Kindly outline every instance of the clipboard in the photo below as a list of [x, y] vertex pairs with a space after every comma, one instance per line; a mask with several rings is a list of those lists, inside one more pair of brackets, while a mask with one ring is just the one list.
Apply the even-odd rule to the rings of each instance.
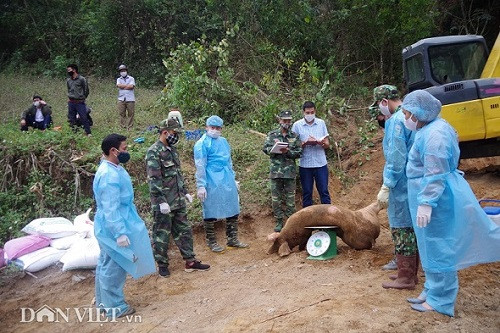
[[281, 154], [282, 154], [281, 149], [289, 146], [289, 143], [285, 142], [276, 142], [270, 151], [270, 153]]

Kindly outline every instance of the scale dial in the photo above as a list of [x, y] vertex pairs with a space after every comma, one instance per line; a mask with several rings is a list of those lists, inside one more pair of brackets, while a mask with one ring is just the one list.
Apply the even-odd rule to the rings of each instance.
[[323, 231], [319, 231], [311, 235], [312, 236], [308, 239], [307, 246], [307, 251], [310, 255], [315, 257], [324, 254], [328, 249], [330, 245], [331, 241], [329, 234]]

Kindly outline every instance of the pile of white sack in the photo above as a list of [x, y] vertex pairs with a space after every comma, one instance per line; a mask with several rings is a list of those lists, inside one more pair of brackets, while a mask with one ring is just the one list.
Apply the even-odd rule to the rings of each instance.
[[75, 218], [73, 223], [69, 220], [62, 217], [46, 218], [39, 218], [32, 221], [21, 230], [28, 235], [7, 241], [2, 249], [0, 249], [0, 267], [10, 263], [14, 263], [26, 271], [32, 273], [39, 271], [56, 263], [59, 261], [63, 264], [62, 269], [64, 271], [76, 269], [95, 269], [100, 252], [98, 243], [94, 235], [94, 226], [89, 217], [90, 208], [85, 213], [80, 215]]

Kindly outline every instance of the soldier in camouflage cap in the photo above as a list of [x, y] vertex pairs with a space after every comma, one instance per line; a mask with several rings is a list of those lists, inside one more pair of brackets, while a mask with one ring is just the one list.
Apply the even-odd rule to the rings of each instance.
[[169, 265], [167, 251], [171, 233], [174, 240], [180, 251], [183, 258], [186, 262], [185, 271], [190, 272], [196, 270], [208, 270], [210, 266], [197, 261], [193, 249], [193, 238], [191, 226], [187, 219], [186, 204], [192, 202], [192, 197], [188, 192], [181, 170], [179, 157], [175, 144], [180, 140], [177, 132], [181, 127], [177, 119], [171, 118], [160, 121], [159, 130], [159, 140], [149, 148], [146, 155], [147, 173], [154, 219], [153, 230], [153, 246], [155, 259], [158, 265], [159, 274], [164, 277], [168, 277], [170, 273], [168, 269]]
[[[296, 184], [295, 180], [296, 174], [296, 159], [301, 157], [302, 149], [300, 140], [297, 134], [291, 131], [292, 112], [288, 110], [284, 110], [277, 118], [281, 127], [268, 133], [266, 141], [263, 147], [263, 152], [270, 156], [271, 161], [269, 178], [270, 176], [273, 214], [276, 220], [276, 224], [274, 231], [279, 232], [282, 230], [285, 215], [289, 218], [295, 211], [295, 194]], [[282, 148], [277, 152], [271, 152], [276, 142], [281, 142], [288, 143], [288, 146]], [[285, 206], [285, 212], [282, 207], [283, 203]]]
[[[369, 108], [370, 112], [377, 120], [380, 126], [383, 128], [385, 127], [385, 120], [389, 118], [391, 114], [390, 109], [395, 110], [397, 106], [401, 104], [400, 96], [398, 91], [396, 87], [392, 85], [381, 85], [373, 89], [373, 93], [374, 101]], [[393, 101], [392, 106], [389, 105], [389, 101]]]
[[407, 268], [418, 266], [416, 237], [414, 232], [409, 208], [406, 169], [406, 164], [409, 152], [414, 140], [414, 134], [404, 126], [404, 116], [402, 109], [402, 102], [396, 87], [391, 85], [382, 85], [374, 88], [374, 102], [371, 107], [377, 107], [385, 119], [385, 130], [382, 144], [385, 161], [383, 173], [383, 183], [377, 196], [378, 203], [382, 207], [386, 207], [394, 245], [396, 257], [381, 268], [385, 270], [398, 270], [398, 274], [393, 276], [394, 281], [383, 282], [383, 288], [406, 289], [411, 289], [415, 288], [416, 270], [412, 271]]

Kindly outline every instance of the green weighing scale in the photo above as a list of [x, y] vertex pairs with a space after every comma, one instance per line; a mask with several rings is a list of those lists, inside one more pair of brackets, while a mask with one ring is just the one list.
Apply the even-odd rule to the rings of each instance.
[[314, 233], [309, 237], [306, 248], [309, 255], [306, 259], [317, 260], [328, 260], [334, 258], [337, 254], [337, 238], [336, 232], [337, 226], [315, 226], [311, 227], [304, 227], [307, 229], [321, 230]]

